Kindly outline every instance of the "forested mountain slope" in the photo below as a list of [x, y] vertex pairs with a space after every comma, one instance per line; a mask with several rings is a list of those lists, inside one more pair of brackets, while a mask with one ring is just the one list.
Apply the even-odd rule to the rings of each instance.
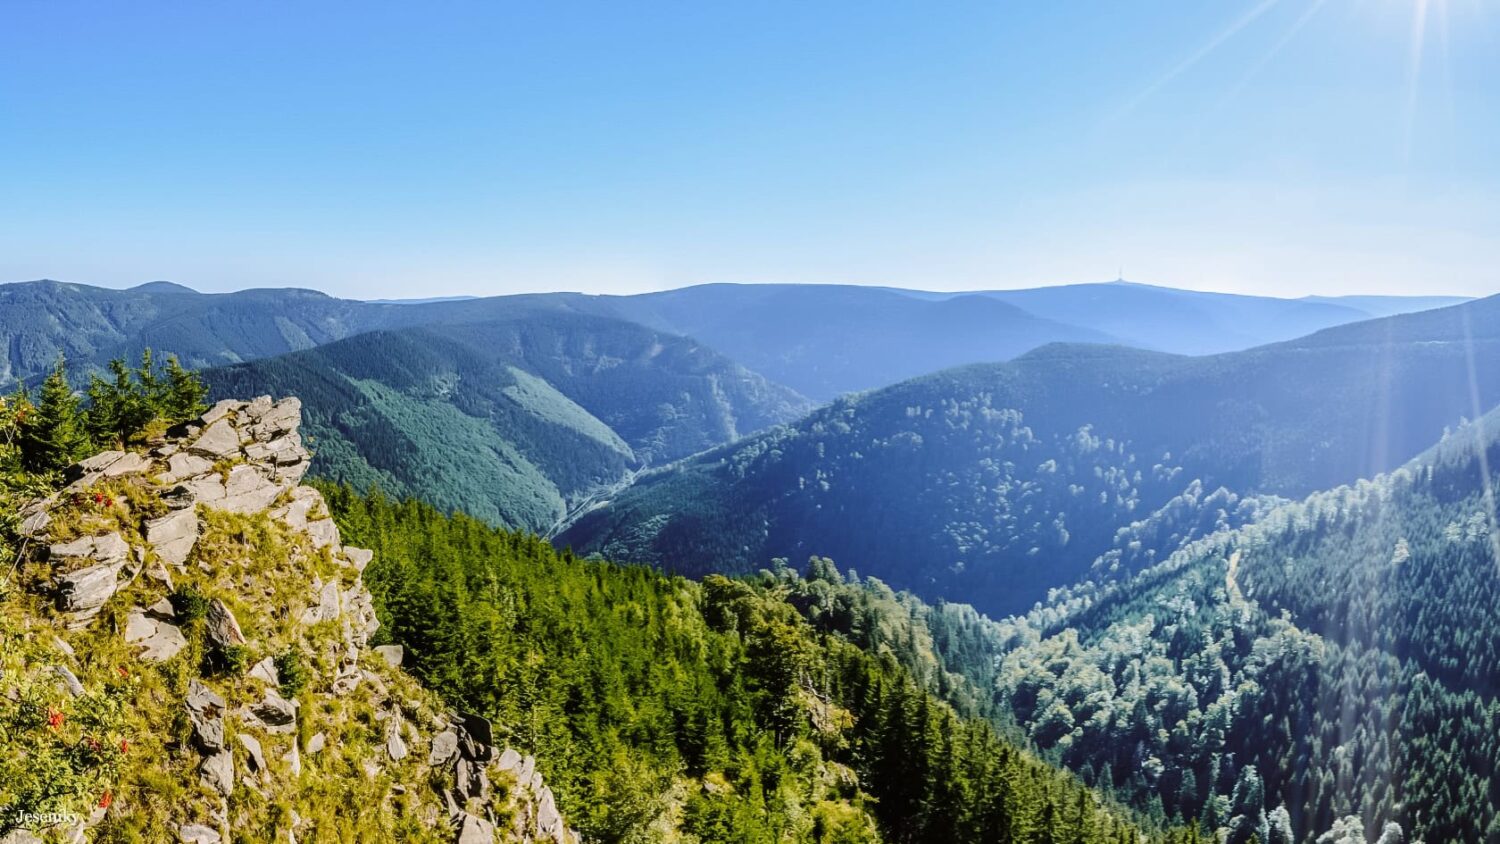
[[[571, 821], [588, 841], [720, 844], [861, 844], [865, 842], [1197, 842], [1195, 831], [1163, 833], [1100, 801], [1070, 777], [1037, 761], [982, 721], [960, 715], [924, 687], [931, 678], [911, 673], [875, 632], [832, 624], [819, 586], [783, 572], [744, 582], [714, 576], [697, 583], [643, 568], [580, 560], [528, 535], [497, 530], [462, 515], [444, 516], [429, 506], [329, 490], [330, 508], [350, 540], [372, 545], [377, 561], [366, 572], [384, 623], [382, 636], [404, 645], [409, 669], [450, 701], [490, 717], [503, 740], [533, 753]], [[892, 616], [878, 626], [906, 645], [904, 658], [921, 653], [904, 618]]]
[[[966, 626], [970, 651], [948, 663], [974, 677], [984, 677], [998, 655], [995, 698], [1041, 746], [1091, 780], [1168, 817], [1193, 818], [1231, 829], [1229, 842], [1308, 840], [1333, 828], [1370, 839], [1487, 842], [1500, 838], [1500, 699], [1500, 544], [1494, 486], [1500, 461], [1500, 416], [1492, 414], [1453, 433], [1440, 445], [1392, 474], [1281, 505], [1251, 525], [1192, 543], [1165, 562], [1125, 583], [1076, 589], [1022, 619]], [[1405, 829], [1406, 839], [1392, 837], [1390, 823]]]
[[1188, 358], [1114, 347], [1049, 346], [1009, 363], [959, 368], [835, 402], [799, 422], [640, 477], [609, 503], [584, 514], [558, 538], [573, 548], [690, 571], [707, 559], [733, 570], [754, 570], [773, 557], [829, 556], [926, 596], [968, 601], [990, 612], [1019, 612], [1052, 588], [1077, 580], [1111, 545], [1117, 530], [1147, 518], [1200, 481], [1200, 490], [1299, 495], [1398, 466], [1466, 417], [1500, 400], [1500, 298], [1331, 329], [1300, 340], [1226, 355]]
[[494, 523], [544, 532], [563, 516], [569, 503], [642, 467], [669, 461], [794, 417], [809, 407], [808, 401], [692, 341], [621, 321], [566, 313], [545, 313], [526, 318], [469, 324], [458, 330], [423, 328], [371, 332], [303, 352], [205, 372], [215, 396], [295, 393], [304, 398], [316, 474], [366, 488], [375, 484], [392, 494], [418, 496], [445, 509], [460, 509]]

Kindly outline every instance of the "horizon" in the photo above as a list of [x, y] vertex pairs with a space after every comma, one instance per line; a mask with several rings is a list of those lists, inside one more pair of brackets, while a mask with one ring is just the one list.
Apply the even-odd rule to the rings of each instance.
[[1399, 295], [1436, 287], [1454, 295], [1487, 295], [1499, 285], [1500, 175], [1500, 50], [1483, 6], [1456, 0], [1265, 0], [1184, 10], [1134, 2], [1080, 16], [1065, 7], [923, 9], [832, 4], [632, 10], [603, 6], [540, 9], [462, 3], [437, 9], [376, 2], [353, 14], [288, 5], [170, 9], [78, 2], [14, 5], [0, 15], [0, 171], [10, 199], [0, 217], [0, 278], [59, 276], [120, 288], [139, 278], [185, 278], [206, 292], [294, 284], [353, 298], [408, 298], [416, 285], [446, 295], [500, 295], [525, 291], [635, 293], [727, 279], [742, 283], [847, 283], [942, 291], [1028, 288], [1117, 272], [1169, 287], [1255, 295]]
[[772, 286], [855, 287], [902, 292], [961, 295], [1112, 285], [1134, 286], [1176, 292], [1211, 295], [1256, 297], [1292, 301], [1311, 299], [1378, 298], [1447, 299], [1471, 301], [1500, 294], [1500, 289], [1473, 295], [1434, 292], [1398, 293], [1389, 294], [1354, 292], [1330, 294], [1310, 293], [1296, 296], [1178, 287], [1120, 277], [1103, 281], [1084, 281], [1005, 287], [945, 289], [899, 286], [874, 283], [812, 282], [759, 282], [707, 281], [633, 292], [595, 292], [569, 289], [521, 290], [484, 294], [461, 294], [437, 293], [425, 296], [391, 297], [367, 297], [344, 295], [316, 287], [297, 285], [265, 285], [224, 290], [205, 290], [188, 283], [166, 279], [159, 279], [116, 285], [44, 277], [0, 282], [0, 287], [40, 283], [52, 283], [119, 291], [127, 291], [157, 285], [180, 287], [199, 295], [231, 294], [261, 290], [296, 290], [316, 293], [339, 299], [377, 303], [425, 302], [552, 294], [628, 297], [714, 286]]

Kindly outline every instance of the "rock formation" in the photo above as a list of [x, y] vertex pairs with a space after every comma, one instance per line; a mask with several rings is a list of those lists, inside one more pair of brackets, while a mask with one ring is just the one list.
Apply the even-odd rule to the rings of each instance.
[[[366, 836], [395, 840], [574, 844], [580, 838], [566, 826], [533, 758], [496, 745], [496, 729], [482, 717], [448, 712], [400, 668], [405, 655], [400, 646], [369, 647], [379, 623], [361, 576], [373, 553], [345, 545], [318, 490], [299, 485], [311, 459], [299, 436], [300, 402], [261, 397], [249, 402], [224, 401], [143, 451], [107, 451], [73, 466], [65, 489], [19, 514], [33, 551], [22, 573], [24, 587], [40, 599], [25, 632], [50, 662], [41, 667], [72, 699], [134, 682], [123, 718], [140, 733], [119, 782], [87, 819], [40, 830], [0, 827], [0, 840], [90, 840], [112, 824], [148, 839], [214, 844], [235, 840], [330, 841]], [[179, 784], [168, 798], [152, 793], [165, 771]]]

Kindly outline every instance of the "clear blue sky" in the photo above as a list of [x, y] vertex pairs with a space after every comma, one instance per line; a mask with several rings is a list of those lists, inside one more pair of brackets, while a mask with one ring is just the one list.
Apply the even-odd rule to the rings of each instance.
[[1166, 285], [1277, 294], [1500, 291], [1500, 6], [1490, 0], [1259, 0], [1227, 2], [746, 3], [132, 2], [7, 1], [0, 6], [0, 281], [46, 277], [116, 286], [169, 278], [207, 291], [297, 284], [349, 296], [386, 297], [565, 289], [618, 293], [714, 281], [854, 282], [946, 289], [1023, 286], [1126, 277]]

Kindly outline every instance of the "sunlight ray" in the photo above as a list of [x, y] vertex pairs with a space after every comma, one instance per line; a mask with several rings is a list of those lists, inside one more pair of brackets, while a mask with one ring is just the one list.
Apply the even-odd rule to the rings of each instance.
[[1197, 50], [1124, 104], [1115, 115], [1116, 119], [1125, 117], [1160, 90], [1210, 55], [1218, 48], [1279, 4], [1280, 0], [1262, 0], [1212, 38]]

